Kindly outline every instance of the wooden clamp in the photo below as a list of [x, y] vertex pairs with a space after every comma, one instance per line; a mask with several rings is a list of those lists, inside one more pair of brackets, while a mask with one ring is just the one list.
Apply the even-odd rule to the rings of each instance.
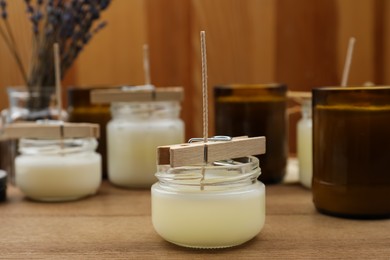
[[265, 140], [267, 139], [263, 136], [261, 137], [255, 137], [251, 138], [245, 137], [236, 137], [231, 139], [231, 141], [216, 141], [200, 142], [171, 145], [158, 147], [157, 150], [158, 155], [157, 160], [157, 165], [171, 165], [171, 167], [176, 167], [200, 164], [226, 159], [237, 158], [252, 155], [264, 154], [266, 150], [266, 145]]
[[111, 89], [93, 90], [91, 93], [91, 103], [97, 104], [102, 103], [121, 102], [144, 101], [142, 102], [153, 101], [181, 101], [183, 98], [183, 88], [181, 87], [147, 88], [143, 88], [143, 86], [136, 86], [132, 87], [124, 87], [120, 89]]
[[15, 123], [4, 126], [4, 138], [13, 139], [25, 138], [46, 139], [78, 138], [88, 138], [86, 137], [98, 138], [100, 133], [98, 124], [82, 123], [65, 123], [57, 121], [54, 123], [48, 123], [44, 121], [42, 123], [26, 122]]

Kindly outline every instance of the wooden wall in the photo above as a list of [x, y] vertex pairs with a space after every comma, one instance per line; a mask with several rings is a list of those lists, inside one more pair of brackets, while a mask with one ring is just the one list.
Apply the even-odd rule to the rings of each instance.
[[[111, 7], [103, 16], [110, 24], [92, 40], [64, 81], [64, 90], [66, 85], [99, 85], [142, 84], [144, 79], [142, 63], [142, 45], [147, 42], [150, 46], [152, 82], [158, 86], [181, 85], [185, 87], [186, 94], [182, 116], [187, 125], [186, 137], [201, 136], [201, 88], [199, 30], [205, 30], [207, 35], [208, 69], [210, 96], [210, 133], [213, 134], [213, 113], [212, 86], [221, 83], [252, 83], [285, 82], [292, 90], [309, 90], [314, 86], [339, 85], [349, 37], [353, 35], [357, 39], [350, 78], [350, 84], [361, 84], [367, 81], [383, 84], [390, 84], [390, 35], [389, 31], [390, 23], [390, 3], [385, 0], [316, 0], [212, 0], [114, 0]], [[9, 15], [26, 64], [28, 63], [30, 25], [26, 19], [22, 0], [9, 1]], [[5, 91], [7, 86], [22, 84], [19, 72], [4, 45], [0, 40], [0, 109], [7, 106]], [[291, 117], [290, 145], [292, 153], [295, 149], [295, 125], [298, 115]]]

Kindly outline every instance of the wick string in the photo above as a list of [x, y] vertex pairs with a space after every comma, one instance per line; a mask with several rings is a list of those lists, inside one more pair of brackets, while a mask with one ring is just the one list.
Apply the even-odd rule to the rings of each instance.
[[148, 44], [144, 44], [143, 47], [143, 63], [145, 78], [145, 84], [147, 85], [151, 85], [150, 65], [149, 54], [149, 48]]
[[55, 73], [56, 94], [57, 101], [58, 117], [61, 122], [62, 119], [62, 111], [61, 84], [61, 76], [60, 57], [59, 45], [58, 43], [54, 43], [53, 49], [54, 53]]
[[200, 34], [201, 39], [201, 43], [202, 71], [202, 85], [203, 105], [203, 140], [206, 144], [207, 141], [208, 135], [208, 101], [207, 80], [207, 63], [206, 50], [206, 46], [205, 31], [201, 31]]
[[352, 60], [354, 47], [356, 39], [353, 37], [352, 36], [349, 40], [347, 54], [345, 62], [344, 67], [341, 84], [342, 87], [346, 87], [347, 85], [349, 74], [350, 69]]

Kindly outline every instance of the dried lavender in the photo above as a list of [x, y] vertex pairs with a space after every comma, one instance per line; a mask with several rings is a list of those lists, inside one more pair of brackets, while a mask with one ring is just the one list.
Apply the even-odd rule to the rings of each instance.
[[93, 36], [106, 26], [106, 22], [98, 22], [102, 12], [109, 7], [111, 0], [24, 0], [27, 15], [32, 25], [33, 39], [33, 49], [29, 73], [25, 73], [14, 39], [7, 20], [7, 0], [0, 0], [1, 19], [6, 29], [0, 26], [0, 35], [5, 41], [11, 52], [15, 58], [30, 90], [38, 91], [44, 86], [54, 86], [55, 82], [54, 71], [54, 63], [52, 47], [55, 42], [59, 42], [61, 57], [61, 75], [63, 77]]

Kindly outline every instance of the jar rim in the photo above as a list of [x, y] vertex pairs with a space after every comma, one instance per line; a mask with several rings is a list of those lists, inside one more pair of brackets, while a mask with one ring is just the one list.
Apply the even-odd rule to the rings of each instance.
[[262, 83], [264, 84], [258, 83], [249, 83], [251, 84], [243, 83], [233, 83], [229, 84], [220, 84], [215, 86], [214, 88], [219, 89], [268, 89], [283, 88], [287, 88], [287, 86], [283, 83]]
[[313, 88], [313, 91], [316, 92], [323, 92], [328, 91], [339, 92], [362, 91], [367, 91], [386, 90], [390, 90], [390, 86], [380, 85], [376, 86], [349, 86], [345, 87], [335, 86], [326, 86]]
[[207, 165], [196, 165], [184, 166], [173, 168], [168, 165], [159, 165], [157, 173], [154, 175], [158, 178], [160, 185], [168, 187], [192, 187], [196, 189], [199, 187], [211, 187], [211, 189], [218, 187], [240, 187], [255, 183], [261, 172], [259, 165], [259, 160], [253, 156], [249, 156], [240, 158], [232, 160], [225, 160], [217, 161]]

